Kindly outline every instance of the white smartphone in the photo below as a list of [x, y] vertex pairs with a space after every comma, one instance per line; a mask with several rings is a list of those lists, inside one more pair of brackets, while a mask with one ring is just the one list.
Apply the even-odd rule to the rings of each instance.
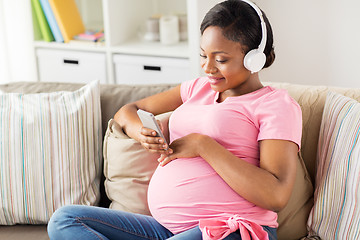
[[157, 134], [157, 136], [163, 138], [165, 142], [163, 143], [167, 144], [166, 140], [162, 132], [160, 127], [157, 122], [157, 121], [152, 113], [139, 109], [137, 112], [138, 115], [144, 127], [155, 130]]

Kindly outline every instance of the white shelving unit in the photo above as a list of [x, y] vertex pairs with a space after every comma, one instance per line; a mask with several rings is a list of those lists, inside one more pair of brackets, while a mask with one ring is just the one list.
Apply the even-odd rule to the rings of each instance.
[[[77, 4], [85, 25], [86, 29], [104, 29], [106, 41], [104, 45], [85, 45], [66, 43], [47, 42], [35, 40], [34, 45], [37, 58], [38, 74], [41, 81], [61, 81], [84, 82], [90, 81], [82, 76], [81, 71], [88, 72], [82, 75], [89, 76], [90, 69], [81, 64], [82, 58], [86, 58], [88, 53], [92, 53], [102, 55], [99, 61], [105, 61], [104, 65], [99, 63], [98, 67], [105, 67], [106, 79], [100, 79], [102, 83], [124, 83], [133, 84], [132, 78], [124, 79], [120, 76], [122, 72], [122, 64], [114, 61], [117, 55], [123, 55], [121, 59], [128, 54], [131, 58], [138, 56], [137, 64], [141, 65], [143, 61], [153, 60], [156, 67], [151, 69], [159, 69], [158, 63], [165, 64], [174, 60], [187, 61], [187, 67], [178, 69], [182, 73], [188, 71], [187, 79], [175, 80], [175, 82], [181, 82], [199, 76], [200, 72], [199, 59], [199, 26], [205, 12], [211, 7], [219, 1], [213, 0], [101, 0], [77, 0]], [[167, 15], [170, 14], [186, 14], [188, 25], [188, 41], [182, 41], [174, 45], [164, 45], [159, 42], [149, 42], [142, 39], [146, 19], [154, 15]], [[77, 67], [83, 68], [74, 75], [72, 79], [59, 79], [55, 77], [51, 79], [42, 77], [42, 76], [61, 75], [56, 72], [72, 71], [75, 66], [65, 67], [65, 62], [78, 63]], [[59, 54], [59, 49], [63, 54], [64, 60], [58, 58], [58, 66], [49, 68], [48, 63], [45, 68], [43, 63], [55, 59], [40, 59], [46, 57], [52, 58], [52, 52]], [[165, 83], [174, 82], [174, 78], [177, 74], [177, 69], [174, 69], [169, 74], [156, 73], [161, 82]], [[148, 83], [145, 78], [144, 82], [138, 81], [134, 84]], [[37, 54], [41, 51], [50, 53], [48, 54]], [[132, 73], [136, 79], [137, 70]], [[73, 59], [78, 53], [79, 59]], [[68, 55], [72, 55], [70, 59], [66, 59]], [[140, 76], [148, 76], [144, 72]], [[153, 78], [155, 73], [150, 73]]]

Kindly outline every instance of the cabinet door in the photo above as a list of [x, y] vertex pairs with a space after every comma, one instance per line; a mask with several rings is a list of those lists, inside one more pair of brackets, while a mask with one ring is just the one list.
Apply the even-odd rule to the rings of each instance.
[[104, 53], [99, 53], [76, 51], [70, 51], [46, 49], [37, 49], [36, 53], [37, 55], [40, 81], [49, 82], [70, 82], [87, 83], [96, 80], [100, 80], [101, 83], [106, 83], [106, 59]]
[[114, 55], [116, 82], [118, 84], [170, 84], [174, 83], [176, 84], [180, 83], [184, 81], [190, 80], [191, 76], [189, 66], [189, 60], [182, 58], [149, 57], [143, 56], [138, 56], [119, 54]]

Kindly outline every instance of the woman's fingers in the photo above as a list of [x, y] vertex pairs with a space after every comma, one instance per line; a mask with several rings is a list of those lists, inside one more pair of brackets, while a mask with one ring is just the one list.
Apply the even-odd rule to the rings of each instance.
[[164, 166], [173, 160], [177, 158], [173, 155], [171, 155], [172, 151], [173, 150], [169, 149], [171, 150], [170, 153], [166, 154], [161, 154], [161, 155], [158, 160], [158, 161], [160, 165], [160, 166]]
[[144, 148], [145, 148], [151, 152], [166, 153], [167, 148], [168, 150], [168, 145], [166, 144], [164, 139], [160, 137], [156, 136], [157, 135], [156, 131], [153, 130], [148, 128], [142, 127], [141, 129], [141, 133], [140, 142]]

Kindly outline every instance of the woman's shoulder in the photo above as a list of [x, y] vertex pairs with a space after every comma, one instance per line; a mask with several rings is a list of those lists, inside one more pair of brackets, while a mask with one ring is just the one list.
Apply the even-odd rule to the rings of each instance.
[[267, 88], [270, 90], [264, 96], [264, 97], [261, 101], [268, 104], [270, 103], [277, 104], [293, 105], [299, 107], [301, 107], [299, 105], [288, 92], [286, 89], [276, 88], [271, 86], [267, 86]]
[[299, 147], [301, 143], [302, 121], [302, 113], [301, 109], [299, 105], [289, 94], [286, 89], [281, 89], [269, 87], [269, 92], [263, 96], [255, 111], [255, 117], [256, 121], [259, 125], [260, 132], [258, 140], [271, 139], [278, 139], [289, 140], [295, 142]]
[[265, 111], [270, 111], [274, 113], [275, 114], [288, 114], [291, 112], [297, 115], [302, 113], [301, 112], [301, 108], [299, 104], [292, 98], [286, 89], [275, 88], [270, 86], [266, 86], [266, 87], [268, 91], [259, 98], [258, 97], [255, 112], [259, 113]]

